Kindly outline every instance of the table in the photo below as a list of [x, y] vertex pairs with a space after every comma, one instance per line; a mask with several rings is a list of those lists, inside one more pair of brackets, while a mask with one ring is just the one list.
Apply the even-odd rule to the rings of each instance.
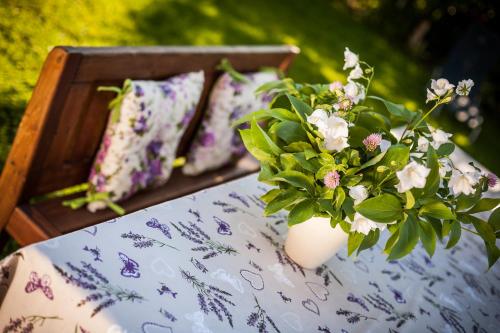
[[258, 198], [269, 188], [257, 181], [257, 175], [250, 176], [185, 197], [164, 203], [73, 233], [21, 249], [0, 262], [0, 327], [5, 332], [197, 332], [458, 332], [495, 332], [500, 322], [500, 268], [498, 264], [486, 272], [487, 263], [481, 239], [466, 233], [457, 247], [450, 251], [438, 247], [436, 254], [431, 260], [420, 245], [411, 255], [399, 261], [387, 262], [380, 245], [357, 256], [347, 259], [345, 249], [317, 270], [304, 270], [289, 259], [282, 249], [286, 227], [285, 214], [279, 214], [266, 218], [262, 217], [263, 204]]

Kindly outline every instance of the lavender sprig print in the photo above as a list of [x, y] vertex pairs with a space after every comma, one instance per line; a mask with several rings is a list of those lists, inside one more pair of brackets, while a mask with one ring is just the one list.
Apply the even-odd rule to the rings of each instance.
[[275, 247], [275, 252], [279, 263], [283, 265], [284, 266], [288, 266], [295, 272], [299, 271], [305, 278], [305, 272], [303, 268], [299, 265], [292, 261], [287, 255], [280, 244], [280, 243], [274, 240], [273, 237], [261, 231], [260, 233], [262, 237], [269, 241], [271, 245]]
[[250, 206], [248, 202], [245, 198], [233, 191], [234, 192], [229, 193], [229, 197], [239, 201], [240, 202], [245, 206], [248, 208], [250, 208]]
[[198, 210], [194, 210], [190, 208], [188, 211], [196, 220], [197, 223], [203, 223], [203, 220], [201, 219], [201, 215], [199, 211]]
[[199, 308], [207, 315], [211, 313], [215, 314], [219, 321], [223, 322], [225, 318], [230, 326], [233, 327], [233, 317], [227, 306], [229, 305], [236, 306], [232, 301], [228, 299], [232, 294], [215, 286], [207, 284], [193, 275], [188, 271], [181, 269], [181, 277], [190, 284], [197, 293], [197, 297]]
[[166, 237], [170, 239], [172, 238], [172, 237], [170, 233], [170, 229], [168, 225], [159, 223], [157, 219], [155, 218], [151, 218], [150, 220], [146, 222], [146, 226], [147, 226], [151, 228], [160, 230], [163, 234]]
[[61, 320], [63, 319], [56, 316], [50, 316], [33, 315], [29, 316], [25, 316], [18, 318], [14, 319], [10, 318], [9, 323], [3, 328], [2, 333], [30, 333], [34, 332], [35, 326], [42, 327], [46, 320]]
[[255, 305], [254, 307], [255, 311], [251, 312], [247, 319], [247, 325], [251, 327], [256, 327], [259, 332], [268, 332], [268, 323], [276, 332], [280, 333], [280, 331], [273, 320], [261, 306], [258, 301], [254, 294]]
[[368, 312], [369, 310], [369, 309], [363, 299], [356, 297], [353, 293], [349, 293], [347, 297], [347, 301], [355, 303], [362, 307], [364, 310]]
[[164, 317], [172, 322], [178, 321], [177, 320], [177, 318], [172, 314], [168, 311], [162, 308], [161, 307], [159, 311], [163, 316]]
[[175, 299], [176, 298], [178, 293], [170, 289], [166, 284], [162, 283], [160, 283], [160, 288], [158, 289], [157, 290], [160, 296], [161, 295], [165, 295], [163, 294], [170, 295]]
[[81, 300], [77, 305], [79, 307], [83, 306], [91, 302], [97, 302], [98, 304], [93, 310], [91, 317], [94, 316], [104, 309], [110, 307], [118, 302], [127, 301], [135, 302], [144, 300], [145, 299], [136, 292], [124, 289], [119, 286], [115, 286], [110, 284], [108, 279], [95, 268], [91, 264], [81, 261], [82, 267], [78, 267], [68, 262], [66, 264], [71, 272], [66, 271], [62, 268], [56, 265], [53, 265], [56, 271], [64, 278], [66, 283], [73, 285], [77, 287], [91, 292], [88, 296]]
[[82, 249], [85, 251], [89, 252], [94, 257], [94, 261], [97, 261], [102, 262], [101, 256], [101, 252], [99, 248], [98, 247], [92, 248], [86, 246]]
[[343, 286], [342, 282], [340, 280], [327, 265], [322, 265], [317, 268], [316, 269], [315, 274], [323, 278], [323, 283], [325, 287], [329, 286], [331, 282], [330, 276], [331, 277], [333, 277], [337, 283], [341, 286]]
[[341, 308], [335, 312], [337, 313], [335, 314], [346, 317], [347, 322], [351, 324], [357, 323], [361, 320], [378, 320], [375, 318], [371, 317], [352, 311], [346, 310]]
[[437, 309], [440, 313], [440, 314], [444, 321], [454, 328], [457, 332], [464, 333], [466, 332], [466, 329], [462, 326], [461, 321], [461, 315], [455, 310], [442, 305], [435, 302], [430, 298], [425, 295], [424, 294], [423, 298]]
[[225, 202], [218, 200], [213, 202], [213, 205], [221, 207], [223, 212], [226, 213], [233, 213], [240, 212], [249, 215], [253, 217], [257, 217], [256, 215], [248, 211], [230, 203]]
[[191, 222], [187, 226], [184, 222], [179, 222], [176, 224], [171, 222], [171, 225], [179, 232], [181, 236], [199, 245], [192, 248], [191, 250], [194, 251], [204, 252], [205, 254], [201, 259], [207, 259], [215, 257], [222, 254], [229, 255], [234, 255], [238, 254], [238, 251], [229, 245], [224, 244], [213, 240], [197, 225]]
[[386, 321], [392, 321], [396, 322], [396, 328], [400, 328], [401, 327], [409, 320], [416, 320], [416, 318], [414, 314], [410, 312], [405, 312], [401, 313], [397, 312], [394, 312], [392, 316], [386, 318]]
[[129, 239], [133, 242], [133, 246], [140, 249], [154, 247], [152, 246], [164, 247], [168, 247], [173, 249], [179, 251], [179, 249], [173, 246], [167, 244], [161, 241], [148, 237], [147, 236], [130, 231], [127, 233], [123, 233], [121, 234], [121, 238], [125, 239]]

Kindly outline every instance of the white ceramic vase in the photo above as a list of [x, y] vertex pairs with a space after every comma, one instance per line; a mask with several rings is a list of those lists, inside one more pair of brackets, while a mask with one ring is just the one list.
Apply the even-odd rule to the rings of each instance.
[[321, 265], [333, 256], [340, 249], [346, 246], [348, 236], [338, 224], [334, 229], [330, 225], [330, 218], [314, 217], [306, 221], [293, 226], [289, 228], [287, 237], [285, 243], [285, 251], [292, 260], [303, 267], [309, 269], [313, 269]]

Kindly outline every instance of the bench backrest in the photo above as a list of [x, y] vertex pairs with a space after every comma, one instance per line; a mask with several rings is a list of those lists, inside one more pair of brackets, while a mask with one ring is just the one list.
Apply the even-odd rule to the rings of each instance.
[[125, 78], [140, 79], [163, 79], [180, 73], [199, 70], [205, 70], [205, 85], [200, 105], [192, 122], [181, 142], [178, 153], [182, 155], [186, 152], [201, 118], [209, 91], [220, 72], [215, 69], [223, 58], [227, 58], [236, 69], [242, 72], [255, 71], [264, 66], [274, 66], [285, 71], [299, 50], [292, 46], [235, 46], [231, 47], [114, 47], [104, 48], [56, 47], [48, 55], [19, 128], [0, 180], [0, 230], [4, 226], [13, 210], [18, 204], [27, 202], [31, 197], [85, 182], [107, 122], [109, 101], [114, 97], [113, 93], [96, 91], [98, 86], [121, 86]]

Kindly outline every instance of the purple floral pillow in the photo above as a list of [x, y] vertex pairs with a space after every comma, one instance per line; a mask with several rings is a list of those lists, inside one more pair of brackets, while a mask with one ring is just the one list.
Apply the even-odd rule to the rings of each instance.
[[[92, 211], [104, 208], [111, 202], [117, 202], [131, 196], [142, 189], [160, 186], [167, 181], [171, 173], [178, 144], [190, 121], [195, 112], [202, 92], [204, 81], [204, 73], [200, 71], [175, 76], [164, 81], [139, 81], [127, 80], [123, 89], [111, 105], [113, 109], [99, 150], [94, 161], [89, 178], [89, 186], [90, 197], [101, 198], [104, 200], [94, 200], [88, 204], [87, 208]], [[100, 196], [95, 194], [106, 194]]]
[[230, 162], [236, 156], [240, 156], [246, 151], [237, 132], [231, 125], [236, 120], [242, 116], [254, 111], [267, 107], [271, 98], [267, 95], [256, 96], [254, 92], [262, 84], [279, 79], [275, 72], [259, 72], [249, 74], [241, 74], [245, 77], [243, 81], [236, 81], [229, 73], [224, 73], [216, 82], [210, 94], [208, 105], [203, 121], [187, 156], [187, 162], [183, 169], [183, 173], [187, 175], [197, 175], [205, 171], [216, 169]]

